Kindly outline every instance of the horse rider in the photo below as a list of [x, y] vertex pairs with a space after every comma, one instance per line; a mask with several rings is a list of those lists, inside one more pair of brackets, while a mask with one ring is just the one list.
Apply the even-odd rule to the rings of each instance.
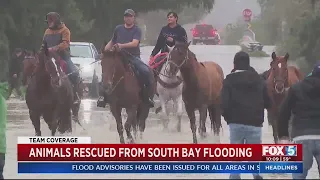
[[[129, 61], [135, 68], [139, 73], [135, 72], [137, 74], [138, 79], [143, 87], [141, 88], [143, 89], [140, 93], [140, 95], [145, 102], [151, 107], [154, 107], [154, 102], [151, 96], [153, 96], [151, 92], [153, 92], [152, 81], [153, 81], [151, 73], [147, 65], [142, 62], [140, 58], [140, 46], [139, 46], [142, 34], [141, 30], [138, 26], [134, 24], [135, 12], [131, 9], [127, 9], [124, 13], [124, 24], [117, 26], [114, 31], [112, 39], [108, 43], [105, 47], [105, 51], [111, 48], [116, 45], [121, 51], [125, 59]], [[105, 93], [103, 93], [103, 97], [101, 96], [98, 101], [97, 104], [98, 107], [105, 107], [106, 103], [108, 102], [107, 97]]]
[[70, 31], [66, 26], [61, 20], [60, 15], [56, 12], [51, 12], [46, 15], [46, 21], [48, 25], [48, 27], [45, 32], [43, 38], [43, 40], [41, 48], [41, 50], [44, 46], [46, 42], [49, 52], [55, 53], [62, 59], [56, 60], [62, 69], [64, 65], [66, 65], [66, 69], [65, 69], [67, 74], [71, 73], [73, 73], [69, 75], [69, 78], [73, 86], [74, 94], [75, 95], [74, 100], [75, 98], [74, 104], [76, 104], [80, 103], [80, 100], [78, 94], [79, 87], [78, 89], [79, 81], [79, 74], [75, 66], [71, 60], [70, 55], [70, 35], [71, 35]]
[[20, 86], [21, 81], [22, 77], [23, 66], [24, 54], [22, 49], [20, 48], [16, 48], [11, 58], [9, 69], [9, 87], [7, 99], [9, 99], [9, 98], [12, 93], [13, 89], [15, 89], [18, 95], [22, 100], [23, 98], [23, 97]]
[[[158, 37], [157, 42], [152, 52], [150, 57], [150, 61], [152, 61], [153, 60], [155, 55], [159, 53], [160, 50], [162, 52], [160, 53], [169, 52], [169, 50], [167, 47], [167, 45], [171, 47], [175, 46], [175, 42], [182, 42], [187, 43], [188, 41], [187, 34], [185, 30], [182, 26], [177, 23], [178, 21], [178, 17], [177, 13], [173, 12], [169, 12], [167, 15], [168, 23], [166, 26], [162, 27], [162, 28]], [[154, 61], [159, 61], [164, 57], [157, 59]]]

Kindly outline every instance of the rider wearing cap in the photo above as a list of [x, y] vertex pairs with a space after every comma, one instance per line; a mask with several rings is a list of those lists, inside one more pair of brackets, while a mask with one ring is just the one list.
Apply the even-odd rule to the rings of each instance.
[[[114, 30], [112, 39], [108, 43], [105, 47], [105, 51], [109, 49], [115, 45], [119, 47], [122, 51], [124, 57], [128, 59], [139, 73], [135, 72], [141, 84], [143, 84], [143, 91], [140, 92], [142, 99], [152, 107], [154, 106], [154, 102], [152, 99], [153, 93], [153, 89], [152, 85], [153, 77], [147, 65], [142, 62], [140, 58], [140, 46], [139, 46], [142, 34], [140, 28], [134, 24], [135, 12], [131, 9], [127, 9], [124, 13], [124, 24], [118, 25]], [[100, 97], [98, 101], [97, 106], [101, 107], [105, 107], [107, 100], [105, 93], [104, 98]]]
[[169, 12], [167, 15], [168, 23], [166, 26], [162, 27], [161, 31], [158, 37], [157, 42], [151, 54], [150, 59], [152, 59], [155, 55], [159, 53], [160, 49], [162, 53], [164, 52], [168, 52], [168, 50], [167, 45], [171, 47], [174, 46], [176, 41], [181, 42], [187, 43], [188, 40], [186, 31], [185, 30], [182, 26], [177, 23], [178, 19], [178, 17], [177, 13], [173, 12]]
[[47, 44], [48, 50], [53, 53], [57, 53], [62, 60], [64, 60], [64, 62], [60, 61], [61, 60], [56, 60], [62, 68], [65, 63], [66, 65], [66, 73], [73, 73], [69, 75], [70, 80], [73, 85], [75, 94], [75, 102], [73, 103], [78, 103], [80, 102], [77, 93], [79, 81], [79, 74], [76, 70], [75, 66], [71, 60], [70, 55], [70, 35], [71, 35], [70, 31], [66, 26], [61, 20], [59, 14], [55, 12], [51, 12], [46, 15], [46, 21], [48, 25], [48, 30], [47, 28], [44, 34], [41, 49], [44, 48], [44, 45]]

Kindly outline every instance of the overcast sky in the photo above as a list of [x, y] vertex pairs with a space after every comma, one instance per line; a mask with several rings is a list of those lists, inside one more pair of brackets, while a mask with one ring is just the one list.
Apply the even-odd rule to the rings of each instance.
[[238, 18], [242, 16], [242, 11], [247, 8], [251, 9], [253, 13], [254, 17], [261, 13], [260, 12], [260, 7], [256, 0], [215, 0], [215, 3], [214, 8], [209, 15], [208, 15], [203, 19], [203, 23], [213, 24], [212, 25], [219, 29], [225, 27], [228, 23], [232, 23], [236, 22]]

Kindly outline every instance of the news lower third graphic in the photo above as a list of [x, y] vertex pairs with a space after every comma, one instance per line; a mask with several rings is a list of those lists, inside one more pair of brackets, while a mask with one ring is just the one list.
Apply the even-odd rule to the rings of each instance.
[[281, 145], [267, 144], [253, 144], [249, 145], [231, 144], [160, 144], [125, 144], [91, 144], [91, 137], [19, 137], [17, 147], [18, 173], [24, 174], [41, 173], [49, 174], [102, 173], [106, 174], [133, 173], [147, 174], [152, 173], [172, 174], [179, 173], [183, 174], [198, 173], [256, 173], [302, 173], [303, 169], [302, 162], [302, 144]]
[[150, 162], [144, 162], [140, 163], [132, 162], [61, 162], [18, 162], [18, 173], [50, 173], [54, 174], [59, 173], [59, 174], [64, 173], [68, 174], [71, 173], [142, 173], [162, 173], [166, 174], [171, 173], [179, 173], [183, 174], [188, 173], [302, 173], [302, 162], [228, 162], [215, 162], [211, 163], [205, 162], [185, 162], [181, 163], [165, 162], [158, 162], [154, 163]]

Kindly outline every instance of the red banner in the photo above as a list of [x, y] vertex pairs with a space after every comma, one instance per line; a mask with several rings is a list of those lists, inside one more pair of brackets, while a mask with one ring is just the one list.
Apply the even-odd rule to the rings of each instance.
[[18, 144], [18, 161], [302, 161], [302, 144], [279, 145], [271, 144], [266, 145], [256, 144], [251, 145], [249, 144], [244, 145], [238, 144], [157, 144]]

